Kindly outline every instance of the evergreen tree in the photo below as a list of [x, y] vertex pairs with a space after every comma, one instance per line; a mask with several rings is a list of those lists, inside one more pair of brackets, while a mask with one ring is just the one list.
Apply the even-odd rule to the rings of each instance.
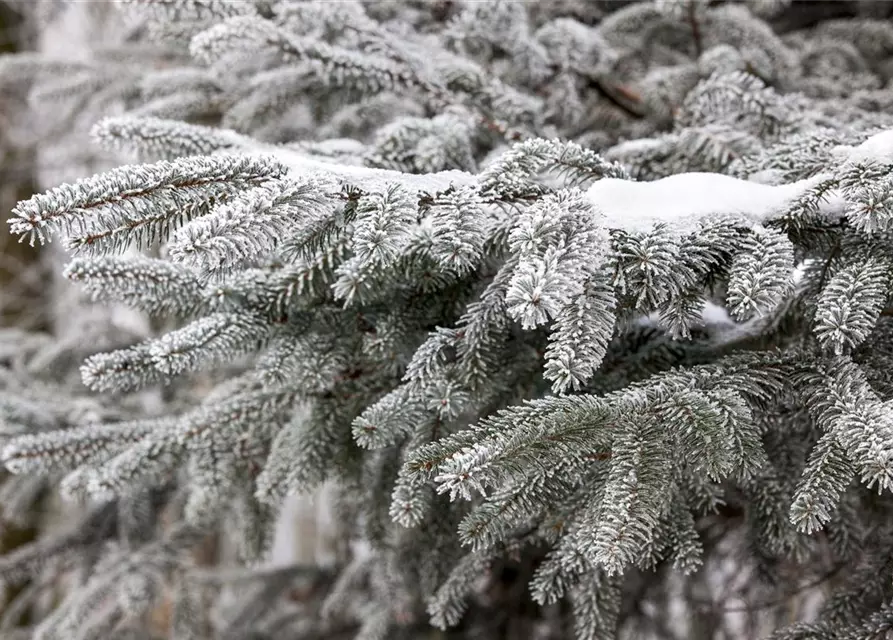
[[[0, 411], [4, 520], [26, 519], [55, 492], [83, 509], [0, 561], [0, 579], [22, 587], [0, 618], [0, 631], [35, 640], [129, 638], [484, 638], [881, 638], [893, 628], [893, 89], [893, 26], [875, 6], [856, 16], [792, 18], [812, 9], [782, 0], [522, 3], [509, 1], [131, 0], [113, 8], [121, 40], [79, 61], [24, 55], [0, 57], [0, 87], [16, 88], [37, 114], [32, 142], [72, 158], [81, 124], [119, 166], [53, 186], [14, 207], [9, 231], [36, 245], [60, 239], [69, 258], [63, 273], [98, 304], [133, 307], [145, 335], [102, 327], [75, 337], [12, 331], [0, 334]], [[323, 486], [335, 508], [333, 559], [275, 568], [263, 565], [284, 500]], [[237, 565], [225, 553], [197, 558], [211, 537], [235, 549]], [[47, 13], [77, 10], [54, 1], [40, 5]]]

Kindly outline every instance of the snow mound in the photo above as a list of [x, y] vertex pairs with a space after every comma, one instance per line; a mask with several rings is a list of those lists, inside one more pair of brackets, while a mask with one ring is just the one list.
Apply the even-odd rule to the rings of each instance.
[[[593, 184], [587, 191], [588, 201], [603, 214], [605, 226], [633, 233], [646, 232], [658, 224], [666, 224], [675, 232], [682, 234], [694, 232], [702, 221], [714, 215], [735, 216], [755, 226], [763, 223], [783, 213], [793, 200], [818, 183], [828, 178], [830, 174], [822, 174], [795, 183], [775, 185], [740, 179], [721, 174], [707, 173], [682, 173], [650, 182], [640, 182], [618, 179], [603, 179]], [[893, 164], [893, 129], [871, 136], [859, 145], [841, 148], [839, 157], [846, 162]], [[820, 205], [819, 214], [836, 219], [842, 215], [847, 203], [839, 193], [833, 192]]]

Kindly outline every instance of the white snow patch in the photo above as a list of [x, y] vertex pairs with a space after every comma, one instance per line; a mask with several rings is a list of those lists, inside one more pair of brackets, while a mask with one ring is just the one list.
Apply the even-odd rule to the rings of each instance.
[[852, 163], [868, 163], [873, 162], [881, 164], [893, 164], [893, 130], [887, 130], [871, 136], [860, 144], [854, 147], [849, 147], [849, 153], [846, 152], [847, 147], [837, 148], [842, 151], [845, 158]]
[[398, 171], [341, 164], [314, 157], [292, 149], [265, 145], [246, 150], [251, 155], [271, 155], [284, 164], [292, 171], [302, 176], [312, 173], [322, 172], [330, 175], [345, 184], [372, 191], [382, 191], [392, 185], [398, 184], [412, 191], [430, 193], [442, 192], [452, 186], [457, 187], [475, 183], [478, 178], [470, 173], [459, 171], [447, 171], [425, 174], [411, 174]]
[[[715, 215], [736, 216], [756, 226], [782, 213], [794, 199], [829, 176], [822, 174], [793, 183], [773, 185], [712, 173], [682, 173], [651, 182], [637, 182], [619, 179], [603, 179], [593, 184], [587, 192], [588, 199], [604, 216], [605, 226], [634, 233], [648, 231], [656, 224], [666, 223], [677, 233], [693, 233], [701, 221]], [[856, 146], [839, 148], [841, 160], [851, 162], [874, 162], [893, 165], [893, 129], [875, 134]], [[830, 218], [839, 218], [842, 214], [847, 203], [840, 194], [833, 192], [820, 204], [819, 213]]]
[[702, 322], [708, 326], [712, 326], [725, 325], [734, 326], [736, 323], [730, 316], [726, 308], [710, 300], [705, 300], [700, 314]]
[[[701, 221], [714, 215], [735, 216], [757, 225], [784, 211], [786, 206], [805, 191], [818, 183], [821, 178], [817, 177], [785, 185], [767, 185], [713, 173], [682, 173], [650, 182], [637, 182], [613, 178], [599, 180], [586, 191], [589, 202], [603, 214], [605, 226], [630, 232], [646, 232], [659, 223], [666, 223], [677, 233], [693, 233]], [[837, 210], [842, 203], [833, 198], [823, 208]]]

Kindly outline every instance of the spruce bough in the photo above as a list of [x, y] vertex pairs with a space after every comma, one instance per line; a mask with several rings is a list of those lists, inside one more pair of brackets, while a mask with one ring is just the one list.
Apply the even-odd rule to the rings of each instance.
[[[178, 638], [431, 638], [530, 638], [697, 637], [707, 609], [731, 629], [735, 601], [768, 613], [742, 633], [785, 638], [879, 638], [893, 625], [893, 412], [893, 312], [893, 118], [888, 113], [893, 27], [866, 19], [828, 20], [801, 32], [775, 33], [772, 25], [789, 3], [641, 2], [607, 9], [595, 18], [499, 0], [399, 7], [352, 2], [124, 2], [147, 38], [178, 55], [183, 68], [142, 73], [141, 88], [118, 96], [128, 113], [98, 118], [92, 135], [103, 148], [134, 152], [141, 161], [50, 188], [15, 207], [9, 229], [36, 244], [60, 237], [73, 255], [63, 273], [100, 304], [130, 306], [149, 320], [151, 335], [82, 358], [79, 380], [41, 381], [40, 356], [57, 346], [10, 343], [0, 394], [4, 442], [0, 458], [14, 479], [41, 479], [84, 506], [83, 520], [0, 559], [0, 578], [41, 588], [77, 567], [81, 583], [27, 630], [35, 638], [163, 637]], [[283, 502], [322, 487], [337, 507], [332, 559], [274, 569], [264, 565]], [[242, 569], [197, 566], [193, 552], [214, 535], [227, 538]], [[171, 620], [162, 631], [147, 622], [160, 601], [172, 602]], [[307, 106], [305, 136], [294, 139], [288, 107]], [[84, 417], [64, 408], [87, 398], [98, 407]], [[783, 603], [803, 605], [802, 615], [781, 619]], [[233, 589], [244, 596], [230, 612], [224, 603]], [[9, 59], [0, 74], [25, 72]]]

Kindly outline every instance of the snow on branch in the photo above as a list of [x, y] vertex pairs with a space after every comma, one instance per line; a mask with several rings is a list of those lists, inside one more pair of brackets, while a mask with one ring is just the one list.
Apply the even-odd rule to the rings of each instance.
[[304, 153], [281, 147], [273, 148], [266, 146], [248, 153], [264, 156], [273, 151], [277, 159], [285, 165], [292, 172], [298, 175], [306, 175], [310, 173], [326, 173], [347, 184], [365, 190], [384, 193], [391, 185], [398, 184], [411, 191], [433, 193], [446, 191], [452, 187], [458, 187], [476, 183], [475, 175], [463, 171], [451, 170], [425, 174], [409, 174], [400, 171], [339, 164], [315, 158]]
[[474, 174], [456, 170], [416, 175], [394, 170], [372, 168], [342, 164], [288, 147], [260, 142], [230, 129], [214, 128], [168, 119], [148, 117], [120, 116], [105, 118], [93, 127], [92, 136], [102, 146], [113, 149], [127, 149], [142, 154], [159, 149], [174, 150], [181, 155], [209, 155], [232, 154], [243, 156], [267, 158], [271, 156], [290, 173], [300, 180], [311, 174], [325, 174], [344, 184], [365, 190], [384, 193], [391, 185], [398, 184], [410, 191], [435, 193], [476, 182]]
[[[682, 173], [651, 182], [638, 182], [609, 176], [595, 181], [586, 193], [587, 201], [603, 214], [604, 227], [633, 233], [646, 231], [661, 222], [679, 234], [691, 233], [706, 218], [716, 215], [731, 215], [755, 225], [782, 216], [795, 200], [832, 176], [826, 173], [786, 185], [768, 185], [714, 173]], [[325, 172], [359, 188], [381, 191], [388, 185], [399, 184], [411, 190], [430, 193], [442, 192], [449, 188], [477, 184], [478, 179], [471, 174], [460, 171], [447, 171], [418, 175], [389, 170], [332, 164], [288, 149], [277, 149], [275, 154], [278, 160], [295, 173]], [[884, 131], [869, 138], [855, 147], [840, 147], [838, 157], [845, 164], [893, 164], [893, 131]], [[845, 213], [848, 201], [839, 190], [832, 190], [818, 205], [819, 215], [836, 219]], [[272, 150], [267, 147], [259, 151], [268, 153]]]
[[[657, 224], [665, 224], [676, 233], [692, 233], [703, 219], [716, 215], [732, 215], [756, 225], [783, 215], [798, 197], [833, 176], [828, 172], [793, 183], [781, 185], [767, 185], [715, 173], [681, 173], [650, 182], [638, 182], [614, 178], [605, 178], [594, 183], [586, 193], [588, 201], [603, 214], [605, 227], [634, 233], [648, 231]], [[868, 138], [858, 146], [840, 148], [838, 157], [846, 164], [893, 164], [893, 131], [884, 131]], [[840, 190], [833, 190], [818, 205], [818, 213], [824, 217], [837, 218], [844, 214], [849, 202]]]
[[[634, 233], [645, 232], [663, 222], [673, 231], [682, 234], [694, 232], [701, 220], [714, 215], [727, 215], [738, 216], [755, 224], [761, 223], [782, 212], [787, 204], [819, 182], [815, 177], [787, 185], [765, 185], [720, 174], [706, 173], [682, 173], [651, 182], [636, 182], [617, 179], [607, 179], [596, 182], [586, 193], [590, 203], [604, 215], [604, 223], [607, 227]], [[843, 201], [838, 197], [824, 202], [823, 209], [843, 212]]]

